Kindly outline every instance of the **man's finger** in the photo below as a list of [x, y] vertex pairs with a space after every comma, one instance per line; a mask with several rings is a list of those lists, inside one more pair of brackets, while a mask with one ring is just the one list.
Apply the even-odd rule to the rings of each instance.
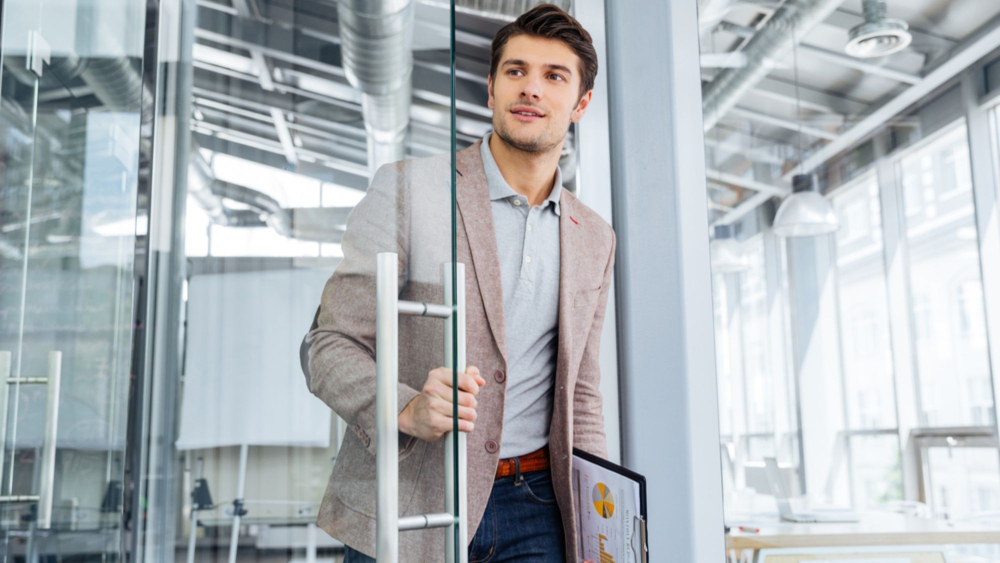
[[463, 373], [459, 375], [459, 389], [466, 392], [474, 395], [478, 395], [480, 386], [471, 374]]

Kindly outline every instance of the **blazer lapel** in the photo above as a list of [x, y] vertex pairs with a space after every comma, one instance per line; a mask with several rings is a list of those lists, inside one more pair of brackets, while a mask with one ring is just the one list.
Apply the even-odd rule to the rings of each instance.
[[558, 326], [557, 378], [567, 378], [570, 374], [570, 366], [577, 366], [583, 349], [581, 340], [587, 337], [587, 321], [593, 319], [575, 317], [592, 315], [593, 310], [578, 310], [575, 302], [580, 290], [592, 289], [588, 286], [602, 279], [604, 263], [596, 264], [592, 255], [592, 250], [601, 247], [600, 242], [594, 238], [594, 226], [590, 224], [584, 214], [576, 209], [577, 203], [576, 197], [564, 190], [560, 197], [560, 278]]
[[457, 153], [457, 204], [461, 213], [462, 223], [470, 248], [476, 277], [491, 330], [505, 361], [507, 360], [502, 281], [489, 192], [480, 150], [481, 140], [469, 147]]

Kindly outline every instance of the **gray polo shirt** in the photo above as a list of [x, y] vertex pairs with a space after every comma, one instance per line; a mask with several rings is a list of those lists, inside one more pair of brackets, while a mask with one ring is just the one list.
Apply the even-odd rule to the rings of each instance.
[[558, 341], [558, 313], [560, 270], [559, 200], [561, 189], [561, 171], [556, 167], [554, 185], [549, 196], [542, 204], [529, 208], [527, 197], [516, 193], [504, 179], [489, 148], [490, 131], [483, 138], [481, 152], [489, 189], [502, 279], [507, 355], [506, 394], [500, 458], [508, 458], [527, 454], [547, 445], [552, 411]]

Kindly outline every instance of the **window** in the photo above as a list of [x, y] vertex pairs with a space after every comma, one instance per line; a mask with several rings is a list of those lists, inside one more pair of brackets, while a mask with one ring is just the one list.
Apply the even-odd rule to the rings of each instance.
[[[978, 248], [966, 131], [964, 125], [951, 129], [898, 161], [898, 168], [904, 180], [902, 192], [908, 212], [905, 227], [910, 259], [909, 278], [914, 331], [920, 419], [921, 426], [958, 426], [982, 424], [983, 404], [970, 401], [973, 391], [990, 382], [990, 368], [986, 338]], [[923, 184], [922, 199], [914, 202], [915, 192], [906, 185], [906, 170], [921, 170]]]
[[838, 295], [847, 427], [851, 429], [888, 429], [896, 426], [893, 372], [881, 225], [878, 181], [874, 175], [869, 175], [857, 183], [839, 191], [831, 200], [842, 220], [842, 228], [836, 235]]
[[944, 447], [928, 447], [924, 458], [925, 470], [925, 490], [930, 492], [929, 504], [937, 517], [957, 518], [968, 517], [991, 512], [1000, 509], [1000, 463], [996, 448], [974, 447]]
[[849, 438], [852, 490], [852, 506], [856, 509], [863, 509], [903, 500], [901, 458], [898, 437], [893, 433], [883, 435], [854, 435]]
[[783, 255], [776, 239], [757, 235], [741, 243], [743, 254], [750, 266], [745, 272], [713, 275], [713, 299], [715, 322], [715, 341], [721, 436], [724, 465], [724, 485], [728, 510], [733, 509], [732, 503], [739, 495], [733, 494], [751, 488], [766, 493], [766, 484], [753, 480], [764, 457], [776, 456], [783, 465], [798, 466], [799, 448], [793, 393], [787, 370], [788, 355], [786, 309]]

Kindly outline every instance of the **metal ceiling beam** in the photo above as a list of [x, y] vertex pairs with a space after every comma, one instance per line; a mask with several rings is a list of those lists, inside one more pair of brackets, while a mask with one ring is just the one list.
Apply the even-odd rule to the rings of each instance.
[[[864, 112], [869, 106], [863, 102], [848, 98], [838, 94], [800, 85], [798, 91], [802, 109], [845, 115], [856, 115]], [[789, 102], [796, 103], [796, 91], [795, 84], [774, 78], [765, 78], [756, 85], [752, 91], [757, 94], [785, 103]]]
[[730, 225], [735, 223], [775, 196], [772, 194], [764, 192], [758, 192], [745, 200], [713, 222], [711, 226], [714, 227], [720, 225]]
[[[230, 128], [220, 125], [192, 120], [191, 124], [192, 130], [202, 134], [213, 136], [229, 141], [245, 145], [281, 155], [286, 155], [280, 142], [263, 138], [259, 136]], [[299, 148], [298, 154], [300, 159], [309, 162], [321, 163], [331, 168], [357, 175], [368, 176], [368, 171], [366, 165], [335, 158], [328, 155]]]
[[785, 160], [773, 154], [768, 147], [749, 147], [732, 138], [736, 136], [735, 132], [725, 139], [718, 139], [712, 136], [706, 136], [705, 141], [706, 145], [722, 151], [743, 156], [745, 159], [755, 162], [780, 166], [784, 164]]
[[271, 108], [270, 113], [276, 131], [287, 161], [290, 165], [294, 166], [298, 163], [298, 159], [295, 146], [286, 120], [283, 111], [277, 108]]
[[920, 82], [921, 76], [887, 67], [850, 56], [845, 54], [806, 44], [799, 44], [800, 52], [809, 53], [822, 59], [845, 67], [854, 69], [869, 74], [880, 76], [906, 84], [916, 84]]
[[792, 131], [831, 141], [836, 139], [839, 135], [829, 131], [811, 126], [798, 123], [796, 121], [737, 106], [732, 109], [728, 112], [726, 117], [740, 117], [762, 123], [771, 125]]
[[733, 185], [752, 190], [761, 193], [765, 193], [771, 196], [778, 196], [783, 197], [791, 193], [791, 188], [787, 186], [777, 186], [730, 174], [714, 169], [708, 169], [705, 176], [710, 180]]
[[950, 56], [929, 68], [920, 82], [910, 87], [877, 108], [852, 127], [843, 132], [838, 139], [821, 148], [804, 161], [801, 165], [782, 176], [787, 180], [800, 170], [812, 171], [863, 139], [900, 113], [919, 101], [950, 80], [977, 61], [1000, 47], [1000, 15], [988, 22], [953, 50]]

